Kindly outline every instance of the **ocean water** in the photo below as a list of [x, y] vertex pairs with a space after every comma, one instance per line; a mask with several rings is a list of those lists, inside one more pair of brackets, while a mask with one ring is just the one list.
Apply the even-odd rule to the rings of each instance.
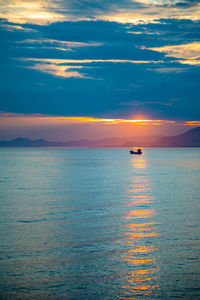
[[128, 149], [77, 149], [55, 148], [1, 148], [0, 153], [0, 224], [1, 228], [0, 251], [0, 299], [7, 299], [158, 299], [200, 299], [200, 152], [198, 148], [154, 149], [145, 149], [142, 156], [130, 155]]

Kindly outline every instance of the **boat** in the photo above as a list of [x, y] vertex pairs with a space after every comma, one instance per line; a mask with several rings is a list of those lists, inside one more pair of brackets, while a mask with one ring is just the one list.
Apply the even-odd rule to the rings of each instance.
[[138, 155], [142, 154], [142, 150], [139, 148], [138, 147], [137, 151], [131, 149], [130, 152], [130, 154], [140, 154]]

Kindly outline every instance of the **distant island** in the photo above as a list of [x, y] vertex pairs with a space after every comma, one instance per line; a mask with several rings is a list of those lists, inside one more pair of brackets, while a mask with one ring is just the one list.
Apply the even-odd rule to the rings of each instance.
[[150, 147], [200, 147], [200, 127], [196, 127], [182, 134], [174, 136], [163, 137], [159, 136], [149, 136], [138, 138], [107, 138], [95, 140], [85, 139], [73, 141], [60, 142], [50, 141], [43, 139], [32, 140], [28, 138], [18, 138], [8, 141], [0, 141], [0, 147], [129, 147], [133, 146]]

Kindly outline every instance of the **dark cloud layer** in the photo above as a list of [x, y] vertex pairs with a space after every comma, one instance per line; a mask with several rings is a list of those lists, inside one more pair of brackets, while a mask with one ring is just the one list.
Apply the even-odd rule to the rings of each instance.
[[[59, 22], [46, 25], [24, 25], [14, 24], [22, 28], [15, 28], [13, 24], [2, 20], [0, 29], [1, 43], [0, 52], [1, 67], [0, 80], [1, 84], [0, 89], [1, 96], [0, 110], [21, 113], [36, 113], [73, 116], [82, 115], [109, 117], [127, 117], [143, 113], [155, 118], [176, 119], [199, 119], [199, 111], [200, 107], [199, 98], [200, 91], [199, 80], [199, 63], [192, 56], [199, 42], [200, 35], [199, 22], [190, 20], [160, 19], [159, 23], [137, 24], [138, 25], [101, 21], [93, 21]], [[90, 2], [86, 1], [75, 1], [70, 3], [69, 9], [79, 11], [87, 9], [88, 13], [95, 11], [110, 10], [114, 4], [101, 1]], [[171, 48], [167, 50], [162, 47], [182, 45], [181, 49]], [[122, 1], [115, 1], [118, 7], [123, 5]], [[183, 1], [185, 5], [192, 5], [192, 1]], [[134, 2], [140, 9], [144, 4]], [[126, 7], [131, 1], [125, 1]], [[87, 59], [91, 61], [82, 62]]]

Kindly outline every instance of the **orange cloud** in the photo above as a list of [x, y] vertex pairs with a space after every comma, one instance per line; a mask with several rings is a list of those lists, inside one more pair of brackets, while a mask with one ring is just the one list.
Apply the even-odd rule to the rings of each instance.
[[142, 118], [136, 119], [130, 119], [108, 118], [99, 118], [83, 116], [69, 116], [71, 117], [63, 116], [42, 115], [38, 114], [23, 114], [9, 113], [4, 112], [0, 113], [0, 119], [2, 120], [14, 118], [15, 119], [27, 120], [31, 120], [33, 122], [42, 121], [46, 123], [53, 124], [79, 124], [96, 123], [110, 125], [126, 124], [135, 125], [154, 125], [159, 126], [167, 124], [181, 125], [192, 126], [200, 126], [200, 121], [194, 120], [196, 121], [181, 121], [165, 120], [143, 119]]

